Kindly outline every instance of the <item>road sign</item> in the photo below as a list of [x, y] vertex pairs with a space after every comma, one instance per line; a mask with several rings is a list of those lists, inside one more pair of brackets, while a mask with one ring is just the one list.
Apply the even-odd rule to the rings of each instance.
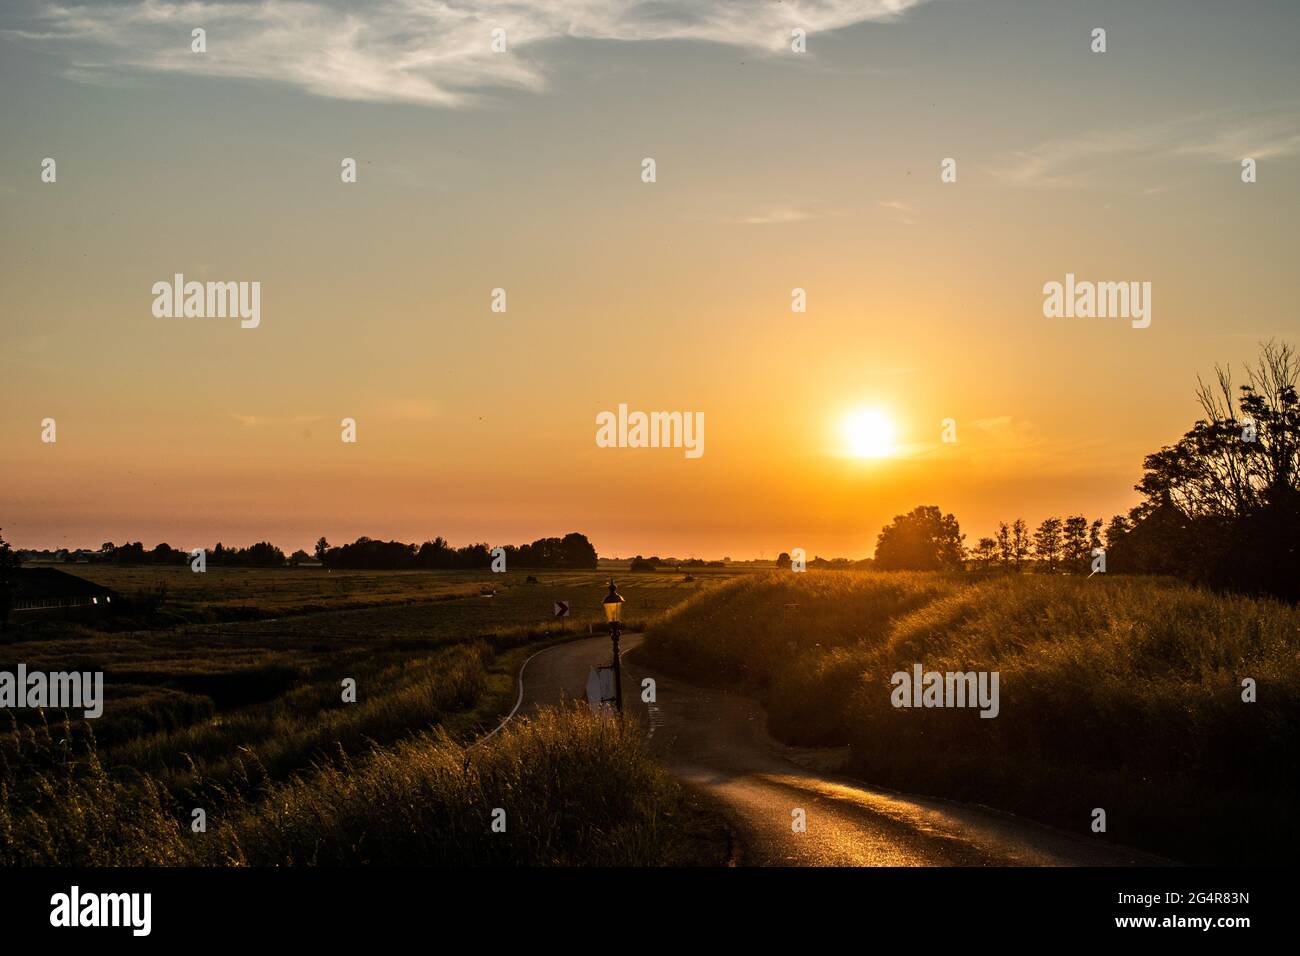
[[557, 619], [569, 616], [570, 610], [569, 601], [554, 601], [554, 615]]
[[615, 701], [615, 684], [613, 668], [610, 664], [591, 667], [586, 686], [586, 694], [588, 702], [592, 710], [598, 710]]

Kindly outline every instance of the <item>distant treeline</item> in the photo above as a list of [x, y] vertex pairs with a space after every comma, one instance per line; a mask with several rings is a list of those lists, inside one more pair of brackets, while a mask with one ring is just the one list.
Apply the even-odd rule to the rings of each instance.
[[[62, 549], [51, 551], [20, 550], [15, 552], [22, 561], [54, 561], [58, 562], [131, 565], [171, 565], [188, 563], [193, 557], [190, 551], [176, 549], [164, 542], [148, 550], [140, 541], [119, 545], [109, 542], [103, 543], [99, 550], [72, 550]], [[282, 550], [268, 542], [263, 541], [246, 548], [228, 548], [219, 542], [212, 548], [206, 549], [206, 561], [207, 565], [261, 567], [277, 567], [310, 559], [310, 555], [300, 549], [287, 559]]]
[[[363, 537], [350, 544], [332, 548], [323, 536], [316, 544], [316, 558], [329, 569], [488, 569], [493, 561], [492, 548], [483, 542], [454, 549], [440, 536], [418, 545], [392, 541], [381, 541]], [[519, 546], [507, 545], [503, 547], [506, 568], [596, 569], [597, 553], [585, 535], [572, 532], [562, 538], [546, 537]]]
[[712, 567], [721, 568], [729, 566], [730, 559], [706, 561], [702, 559], [694, 558], [684, 560], [675, 558], [661, 558], [657, 556], [647, 557], [638, 554], [630, 560], [629, 570], [633, 572], [651, 572], [663, 568], [671, 568], [675, 569]]
[[[805, 568], [819, 570], [863, 570], [875, 567], [875, 562], [873, 558], [857, 559], [857, 560], [839, 557], [830, 559], [815, 555], [812, 559], [805, 559]], [[786, 552], [781, 552], [776, 559], [776, 565], [782, 568], [791, 566], [792, 556]]]
[[[454, 548], [440, 536], [419, 545], [394, 541], [382, 541], [363, 536], [350, 544], [334, 547], [322, 536], [315, 546], [315, 560], [329, 569], [443, 569], [488, 570], [493, 562], [492, 547], [483, 543]], [[539, 568], [596, 569], [597, 553], [585, 535], [575, 532], [564, 536], [543, 538], [521, 546], [507, 545], [503, 548], [507, 568]], [[98, 551], [14, 551], [15, 564], [25, 560], [77, 561], [125, 565], [182, 565], [192, 560], [191, 551], [178, 550], [163, 542], [148, 550], [139, 542], [117, 545], [106, 541]], [[314, 557], [301, 549], [286, 557], [282, 549], [266, 541], [244, 548], [227, 548], [220, 542], [205, 552], [208, 567], [269, 567], [296, 566]]]

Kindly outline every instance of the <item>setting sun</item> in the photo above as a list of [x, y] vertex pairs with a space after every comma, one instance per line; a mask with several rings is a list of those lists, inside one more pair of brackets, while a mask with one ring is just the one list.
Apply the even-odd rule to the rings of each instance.
[[880, 409], [867, 409], [854, 412], [845, 419], [843, 425], [843, 433], [846, 440], [849, 454], [856, 458], [882, 458], [892, 456], [895, 452], [896, 427], [890, 417]]

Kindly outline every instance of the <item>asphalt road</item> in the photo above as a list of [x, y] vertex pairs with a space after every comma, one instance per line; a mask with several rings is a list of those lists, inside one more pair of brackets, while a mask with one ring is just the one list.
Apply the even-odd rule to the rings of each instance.
[[[719, 803], [740, 846], [739, 863], [748, 865], [956, 866], [1152, 865], [1166, 861], [1107, 843], [1087, 833], [1072, 834], [984, 808], [879, 789], [845, 777], [808, 768], [807, 753], [783, 746], [767, 736], [763, 709], [752, 700], [721, 691], [693, 686], [651, 671], [625, 658], [640, 644], [641, 634], [623, 636], [625, 708], [646, 725], [652, 750], [676, 777], [710, 794]], [[610, 640], [604, 636], [557, 645], [533, 656], [523, 669], [520, 713], [567, 700], [584, 700], [589, 669], [610, 659]], [[641, 681], [648, 676], [656, 681], [656, 704], [641, 702]], [[795, 810], [802, 810], [806, 830], [794, 832]]]

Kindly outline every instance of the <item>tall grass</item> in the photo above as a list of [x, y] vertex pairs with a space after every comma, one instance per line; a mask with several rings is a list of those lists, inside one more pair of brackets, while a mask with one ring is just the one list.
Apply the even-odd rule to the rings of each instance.
[[54, 728], [44, 725], [13, 725], [0, 742], [0, 866], [143, 866], [184, 865], [195, 861], [195, 848], [186, 838], [178, 817], [179, 811], [166, 788], [145, 774], [126, 780], [110, 776], [100, 761], [90, 729], [79, 730], [69, 723]]
[[[121, 865], [654, 865], [676, 854], [683, 795], [647, 753], [637, 726], [577, 709], [517, 721], [478, 747], [459, 744], [440, 731], [419, 734], [392, 747], [375, 747], [355, 757], [341, 754], [283, 782], [217, 790], [217, 801], [207, 806], [209, 832], [190, 832], [190, 806], [146, 773], [119, 778], [103, 768], [90, 737], [73, 740], [73, 729], [14, 728], [0, 747], [0, 865], [112, 866]], [[492, 831], [493, 810], [504, 809], [505, 832]]]
[[[478, 748], [466, 749], [439, 732], [370, 754], [364, 761], [341, 760], [273, 790], [262, 804], [233, 824], [246, 860], [255, 864], [290, 862], [332, 866], [360, 863], [467, 865], [641, 865], [657, 863], [675, 790], [644, 750], [637, 726], [578, 710], [566, 713], [546, 712], [512, 726]], [[504, 810], [504, 833], [491, 830], [494, 809]]]
[[[356, 754], [371, 742], [387, 743], [440, 722], [449, 713], [473, 707], [486, 685], [486, 666], [493, 654], [485, 644], [448, 646], [430, 655], [393, 664], [385, 661], [338, 666], [269, 703], [222, 714], [173, 731], [136, 738], [112, 749], [109, 755], [114, 764], [125, 764], [161, 775], [173, 786], [191, 781], [194, 772], [177, 770], [197, 763], [207, 779], [222, 781], [251, 756], [273, 777], [282, 777], [323, 755], [340, 751]], [[357, 701], [345, 704], [342, 700], [341, 676], [350, 676], [357, 681]]]
[[[652, 632], [646, 649], [652, 663], [695, 680], [703, 673], [753, 692], [768, 706], [771, 732], [792, 743], [851, 745], [850, 770], [878, 783], [996, 805], [1084, 832], [1094, 807], [1106, 808], [1110, 837], [1192, 860], [1283, 859], [1300, 847], [1300, 828], [1291, 816], [1300, 763], [1300, 611], [1278, 603], [1214, 594], [1167, 580], [1008, 575], [972, 582], [936, 576], [811, 571], [804, 575], [779, 574], [729, 583], [705, 601], [681, 605]], [[999, 671], [1001, 714], [982, 720], [974, 710], [894, 708], [890, 676], [916, 663], [931, 671]], [[1242, 679], [1258, 681], [1258, 703], [1242, 702]]]

